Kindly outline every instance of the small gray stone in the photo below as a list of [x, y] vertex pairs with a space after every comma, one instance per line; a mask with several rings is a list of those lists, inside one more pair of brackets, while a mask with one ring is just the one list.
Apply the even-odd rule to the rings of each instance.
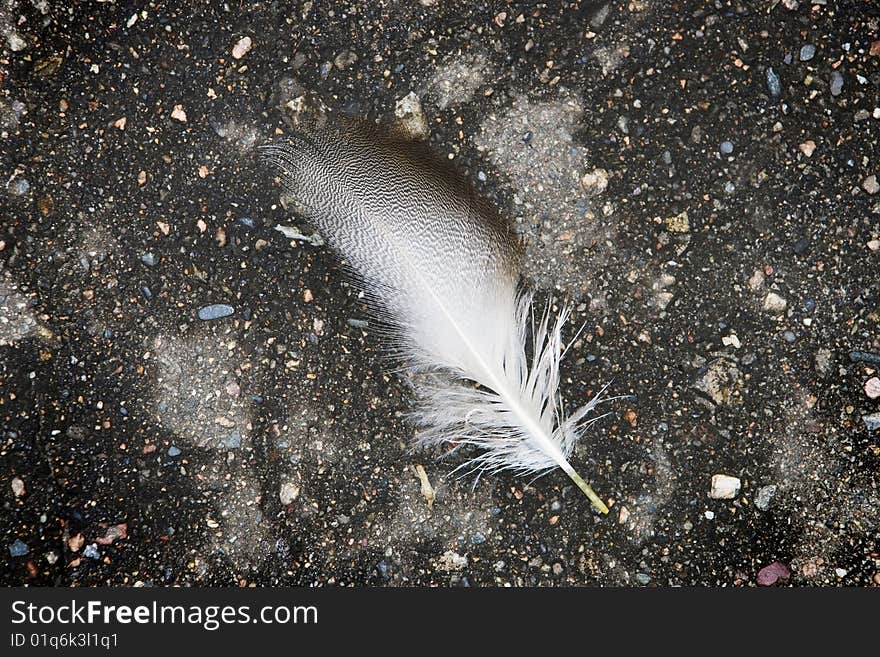
[[826, 377], [831, 373], [831, 367], [833, 359], [833, 355], [830, 349], [824, 348], [820, 348], [815, 355], [815, 366], [817, 371], [821, 376]]
[[233, 430], [226, 438], [224, 442], [224, 446], [228, 449], [239, 449], [241, 446], [241, 433], [237, 430]]
[[167, 452], [168, 456], [173, 457], [175, 457], [181, 454], [181, 450], [175, 446], [172, 445], [168, 450]]
[[810, 61], [815, 55], [816, 51], [816, 47], [811, 44], [805, 44], [800, 50], [799, 57], [802, 62]]
[[199, 309], [197, 314], [199, 319], [203, 321], [209, 321], [229, 316], [234, 313], [234, 307], [224, 304], [213, 304]]
[[8, 546], [9, 552], [12, 557], [19, 557], [28, 554], [29, 550], [29, 546], [19, 539], [17, 539]]
[[100, 554], [95, 543], [93, 543], [84, 548], [83, 555], [88, 558], [96, 559], [100, 559]]
[[755, 506], [762, 511], [766, 511], [769, 507], [771, 502], [777, 491], [778, 487], [775, 485], [767, 485], [758, 489], [755, 499]]
[[868, 415], [862, 416], [862, 420], [865, 422], [866, 428], [870, 431], [880, 429], [880, 412], [879, 412]]
[[345, 70], [358, 61], [358, 56], [350, 50], [345, 50], [336, 55], [334, 62], [335, 67], [339, 70]]
[[778, 99], [782, 94], [782, 84], [779, 80], [779, 77], [773, 69], [772, 67], [767, 67], [767, 88], [770, 92], [770, 95]]
[[407, 134], [411, 139], [418, 140], [423, 140], [427, 138], [429, 134], [429, 129], [428, 120], [423, 109], [419, 97], [413, 92], [411, 92], [395, 103], [395, 115], [398, 124]]
[[833, 71], [831, 76], [830, 87], [830, 91], [832, 95], [836, 97], [841, 94], [844, 84], [844, 79], [842, 74], [838, 71]]
[[878, 183], [876, 175], [872, 175], [867, 177], [862, 181], [861, 185], [864, 190], [869, 194], [873, 195], [880, 191], [880, 183]]
[[158, 258], [151, 252], [147, 252], [141, 256], [141, 261], [148, 266], [151, 267], [155, 266], [158, 262]]
[[722, 154], [727, 155], [731, 154], [734, 150], [734, 146], [732, 142], [728, 141], [723, 141], [720, 145], [719, 149]]
[[28, 180], [24, 178], [17, 178], [9, 184], [8, 189], [13, 196], [24, 196], [30, 189], [30, 184]]
[[7, 43], [10, 49], [14, 52], [18, 52], [23, 50], [27, 47], [27, 43], [15, 30], [10, 30], [6, 35]]

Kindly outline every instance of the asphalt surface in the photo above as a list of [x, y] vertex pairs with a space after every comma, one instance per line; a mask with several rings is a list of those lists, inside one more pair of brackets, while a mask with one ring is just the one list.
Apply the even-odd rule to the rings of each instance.
[[[880, 149], [880, 5], [863, 2], [649, 2], [513, 3], [381, 2], [76, 4], [1, 0], [0, 7], [0, 534], [3, 585], [125, 585], [875, 585], [880, 584], [880, 433], [872, 356], [880, 351]], [[457, 167], [516, 224], [530, 254], [526, 272], [544, 299], [570, 300], [576, 307], [569, 336], [586, 323], [565, 363], [562, 391], [572, 408], [606, 385], [617, 396], [574, 453], [573, 464], [612, 505], [602, 518], [561, 472], [532, 482], [502, 475], [464, 481], [449, 476], [457, 462], [412, 450], [407, 376], [390, 372], [367, 310], [322, 240], [284, 236], [276, 224], [314, 232], [281, 205], [279, 184], [255, 156], [254, 146], [283, 136], [306, 111], [392, 124], [397, 103], [411, 92], [431, 149]], [[728, 475], [731, 487], [725, 500], [711, 496], [713, 475]]]

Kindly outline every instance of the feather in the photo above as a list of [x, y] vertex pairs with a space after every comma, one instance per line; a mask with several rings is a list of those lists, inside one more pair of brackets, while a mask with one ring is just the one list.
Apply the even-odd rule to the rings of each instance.
[[519, 475], [539, 476], [560, 467], [604, 514], [609, 509], [572, 467], [568, 459], [589, 415], [599, 401], [599, 396], [566, 417], [559, 394], [562, 330], [569, 312], [564, 308], [552, 324], [548, 307], [532, 330], [532, 293], [519, 281], [523, 247], [511, 228], [446, 166], [437, 164], [419, 146], [380, 138], [360, 128], [338, 127], [300, 132], [284, 141], [262, 147], [262, 156], [276, 168], [297, 209], [314, 224], [354, 274], [377, 315], [389, 325], [393, 351], [411, 367], [426, 374], [416, 388], [418, 403], [412, 414], [419, 429], [418, 440], [421, 445], [449, 444], [477, 448], [477, 456], [461, 467], [468, 471], [512, 471]]

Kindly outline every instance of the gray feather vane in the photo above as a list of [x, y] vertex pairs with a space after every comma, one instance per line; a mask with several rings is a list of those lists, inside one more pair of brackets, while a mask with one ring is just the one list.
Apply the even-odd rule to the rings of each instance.
[[418, 403], [412, 414], [419, 429], [418, 440], [423, 445], [449, 444], [474, 447], [477, 455], [461, 467], [475, 471], [512, 471], [521, 475], [539, 476], [560, 467], [604, 514], [609, 509], [568, 462], [575, 444], [598, 400], [598, 396], [566, 417], [559, 394], [559, 365], [564, 352], [561, 332], [569, 311], [563, 309], [552, 324], [547, 311], [533, 327], [532, 294], [520, 281], [521, 243], [509, 226], [459, 178], [431, 160], [417, 146], [391, 141], [354, 128], [330, 128], [299, 133], [285, 141], [263, 147], [262, 154], [277, 169], [288, 192], [299, 209], [354, 272], [374, 310], [390, 325], [394, 349], [410, 367], [428, 374], [417, 386]]

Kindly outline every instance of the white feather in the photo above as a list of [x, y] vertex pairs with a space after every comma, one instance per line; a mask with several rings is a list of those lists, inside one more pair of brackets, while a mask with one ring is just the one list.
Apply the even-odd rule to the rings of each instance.
[[604, 514], [609, 510], [568, 462], [585, 420], [598, 402], [598, 396], [566, 418], [558, 391], [563, 329], [569, 310], [563, 309], [552, 325], [546, 311], [528, 341], [533, 296], [519, 284], [522, 249], [514, 233], [450, 171], [437, 166], [416, 147], [378, 139], [356, 130], [327, 130], [263, 148], [266, 158], [278, 167], [294, 203], [313, 222], [356, 275], [380, 316], [392, 326], [393, 346], [410, 367], [433, 374], [417, 385], [418, 405], [412, 414], [419, 428], [418, 441], [426, 445], [442, 443], [476, 448], [477, 455], [461, 467], [469, 471], [512, 471], [520, 475], [539, 476], [560, 467]]

